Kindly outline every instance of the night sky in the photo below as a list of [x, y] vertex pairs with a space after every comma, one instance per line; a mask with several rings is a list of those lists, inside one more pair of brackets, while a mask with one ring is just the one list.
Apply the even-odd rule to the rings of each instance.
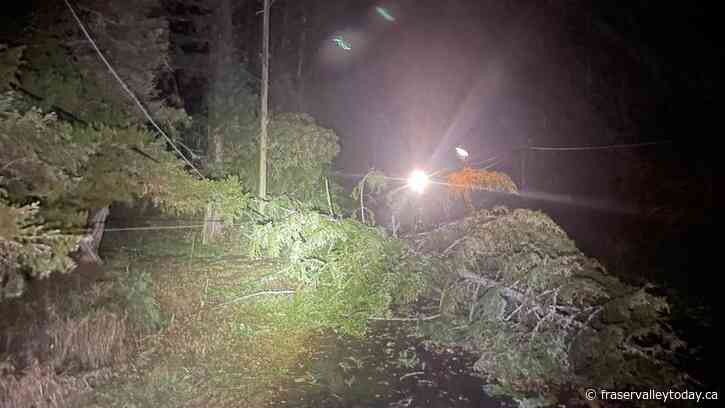
[[[495, 155], [506, 155], [501, 170], [515, 171], [515, 149], [527, 143], [546, 146], [580, 146], [672, 140], [677, 144], [663, 153], [689, 164], [704, 159], [712, 134], [721, 69], [712, 20], [704, 6], [679, 7], [662, 2], [630, 1], [624, 2], [426, 1], [383, 3], [397, 19], [390, 23], [374, 12], [375, 5], [340, 11], [339, 18], [329, 21], [328, 35], [341, 33], [352, 42], [352, 50], [346, 52], [329, 41], [321, 44], [315, 56], [314, 89], [308, 96], [311, 111], [324, 123], [334, 127], [344, 142], [339, 167], [359, 172], [373, 166], [398, 174], [414, 166], [433, 168], [454, 164], [453, 147], [459, 143], [469, 149], [474, 159], [485, 159]], [[699, 146], [690, 145], [695, 135]], [[578, 160], [572, 156], [557, 160]]]
[[[337, 1], [309, 0], [305, 2], [277, 0], [272, 7], [271, 105], [278, 111], [296, 110], [285, 93], [275, 92], [282, 76], [294, 70], [294, 45], [300, 36], [299, 13], [304, 9], [308, 16], [303, 109], [337, 132], [343, 146], [335, 167], [358, 174], [374, 166], [392, 175], [405, 175], [413, 166], [431, 170], [457, 165], [452, 149], [459, 144], [469, 150], [472, 162], [498, 157], [496, 170], [507, 172], [520, 183], [521, 146], [594, 146], [660, 141], [674, 142], [644, 149], [628, 149], [572, 154], [538, 152], [528, 155], [527, 184], [533, 189], [597, 196], [629, 195], [634, 187], [621, 187], [622, 181], [650, 172], [669, 180], [675, 175], [689, 175], [695, 180], [714, 180], [714, 144], [717, 140], [722, 64], [717, 32], [717, 15], [707, 1], [684, 4], [649, 1], [524, 1], [463, 0]], [[235, 17], [240, 35], [239, 43], [252, 72], [257, 72], [261, 26], [258, 1], [241, 2]], [[24, 27], [20, 18], [36, 2], [14, 3], [5, 13], [1, 36], [8, 39]], [[180, 83], [187, 108], [194, 113], [205, 85], [203, 81]], [[339, 34], [351, 43], [351, 51], [340, 48], [331, 40]], [[191, 2], [167, 0], [161, 13], [173, 14], [173, 4]], [[395, 20], [389, 21], [375, 9], [382, 6]], [[288, 41], [289, 48], [275, 48], [276, 41]], [[212, 0], [201, 0], [196, 3], [211, 8]]]

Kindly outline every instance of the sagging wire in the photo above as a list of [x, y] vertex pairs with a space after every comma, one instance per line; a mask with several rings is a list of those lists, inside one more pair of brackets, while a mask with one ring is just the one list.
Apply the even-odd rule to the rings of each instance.
[[596, 146], [568, 146], [558, 147], [536, 146], [531, 146], [521, 147], [525, 149], [537, 151], [576, 151], [599, 150], [619, 149], [634, 148], [656, 145], [669, 144], [674, 143], [670, 140], [665, 140], [661, 141], [657, 141], [637, 143], [627, 144], [619, 144]]
[[163, 230], [184, 229], [188, 229], [199, 228], [204, 227], [203, 223], [202, 225], [192, 225], [170, 226], [158, 226], [136, 227], [130, 227], [108, 228], [104, 228], [104, 232], [132, 231], [142, 231]]

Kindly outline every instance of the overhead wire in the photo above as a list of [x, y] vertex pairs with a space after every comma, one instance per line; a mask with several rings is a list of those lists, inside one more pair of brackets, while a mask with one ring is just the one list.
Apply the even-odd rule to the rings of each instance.
[[[93, 48], [107, 68], [136, 105], [152, 125], [165, 139], [173, 149], [182, 159], [187, 164], [193, 169], [199, 177], [204, 178], [203, 174], [186, 157], [167, 134], [156, 122], [132, 90], [127, 85], [104, 55], [69, 1], [65, 0], [64, 1], [74, 19]], [[619, 149], [626, 148], [635, 148], [654, 145], [668, 144], [673, 142], [672, 141], [657, 141], [628, 144], [618, 144], [598, 146], [564, 146], [560, 147], [550, 146], [524, 146], [510, 150], [554, 151], [577, 151]], [[494, 156], [494, 157], [472, 165], [476, 166], [498, 158]], [[399, 181], [405, 179], [385, 176], [385, 178]], [[489, 169], [492, 165], [486, 167]]]
[[135, 94], [118, 74], [102, 52], [68, 0], [63, 0], [70, 11], [74, 19], [91, 45], [102, 61], [114, 77], [119, 83], [124, 91], [129, 95], [132, 100], [139, 108], [152, 125], [165, 139], [173, 149], [196, 173], [200, 178], [205, 179], [204, 175], [187, 159], [172, 140], [160, 126], [156, 122]]
[[166, 226], [154, 226], [136, 227], [132, 227], [104, 228], [104, 232], [132, 231], [142, 231], [163, 230], [186, 229], [200, 228], [204, 227], [203, 223], [202, 225], [188, 225]]
[[672, 140], [665, 140], [663, 141], [656, 141], [627, 144], [618, 144], [595, 146], [564, 146], [560, 147], [548, 146], [526, 146], [521, 148], [524, 149], [539, 151], [575, 151], [598, 150], [620, 149], [627, 148], [635, 148], [647, 146], [667, 144], [671, 144]]

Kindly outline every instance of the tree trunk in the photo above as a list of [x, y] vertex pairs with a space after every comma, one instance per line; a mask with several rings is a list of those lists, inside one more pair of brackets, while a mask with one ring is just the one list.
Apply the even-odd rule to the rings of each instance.
[[212, 76], [210, 86], [211, 98], [209, 98], [209, 121], [210, 125], [207, 129], [209, 162], [213, 165], [215, 172], [221, 171], [224, 158], [224, 112], [228, 103], [227, 98], [228, 94], [229, 78], [228, 72], [236, 63], [234, 44], [233, 9], [232, 0], [218, 0], [217, 6], [213, 16], [214, 26], [212, 30], [211, 52], [209, 54]]
[[223, 161], [223, 152], [224, 136], [221, 131], [216, 131], [218, 132], [214, 132], [213, 144], [214, 152], [214, 163], [217, 170], [221, 170]]
[[263, 19], [263, 40], [262, 71], [260, 129], [261, 127], [260, 139], [259, 176], [259, 198], [266, 199], [267, 175], [267, 165], [266, 161], [267, 147], [268, 104], [269, 82], [269, 32], [270, 18], [269, 14], [270, 8], [270, 0], [264, 0]]
[[306, 46], [306, 38], [307, 32], [306, 25], [307, 21], [303, 8], [302, 13], [302, 29], [300, 35], [298, 50], [298, 56], [296, 77], [297, 89], [297, 107], [300, 112], [304, 111], [303, 103], [304, 97], [304, 89], [303, 72], [304, 54]]
[[79, 260], [89, 262], [102, 263], [102, 261], [98, 254], [98, 250], [100, 246], [105, 228], [105, 221], [109, 214], [109, 207], [108, 206], [90, 211], [87, 222], [87, 231], [86, 235], [82, 237], [79, 246]]

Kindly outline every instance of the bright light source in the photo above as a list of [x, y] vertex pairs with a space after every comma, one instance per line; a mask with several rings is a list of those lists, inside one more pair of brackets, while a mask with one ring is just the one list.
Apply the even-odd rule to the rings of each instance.
[[456, 152], [461, 159], [465, 159], [469, 156], [468, 152], [464, 149], [460, 147], [457, 147], [455, 148]]
[[419, 194], [423, 192], [423, 191], [430, 182], [429, 176], [421, 170], [415, 170], [409, 175], [407, 183], [408, 187]]

